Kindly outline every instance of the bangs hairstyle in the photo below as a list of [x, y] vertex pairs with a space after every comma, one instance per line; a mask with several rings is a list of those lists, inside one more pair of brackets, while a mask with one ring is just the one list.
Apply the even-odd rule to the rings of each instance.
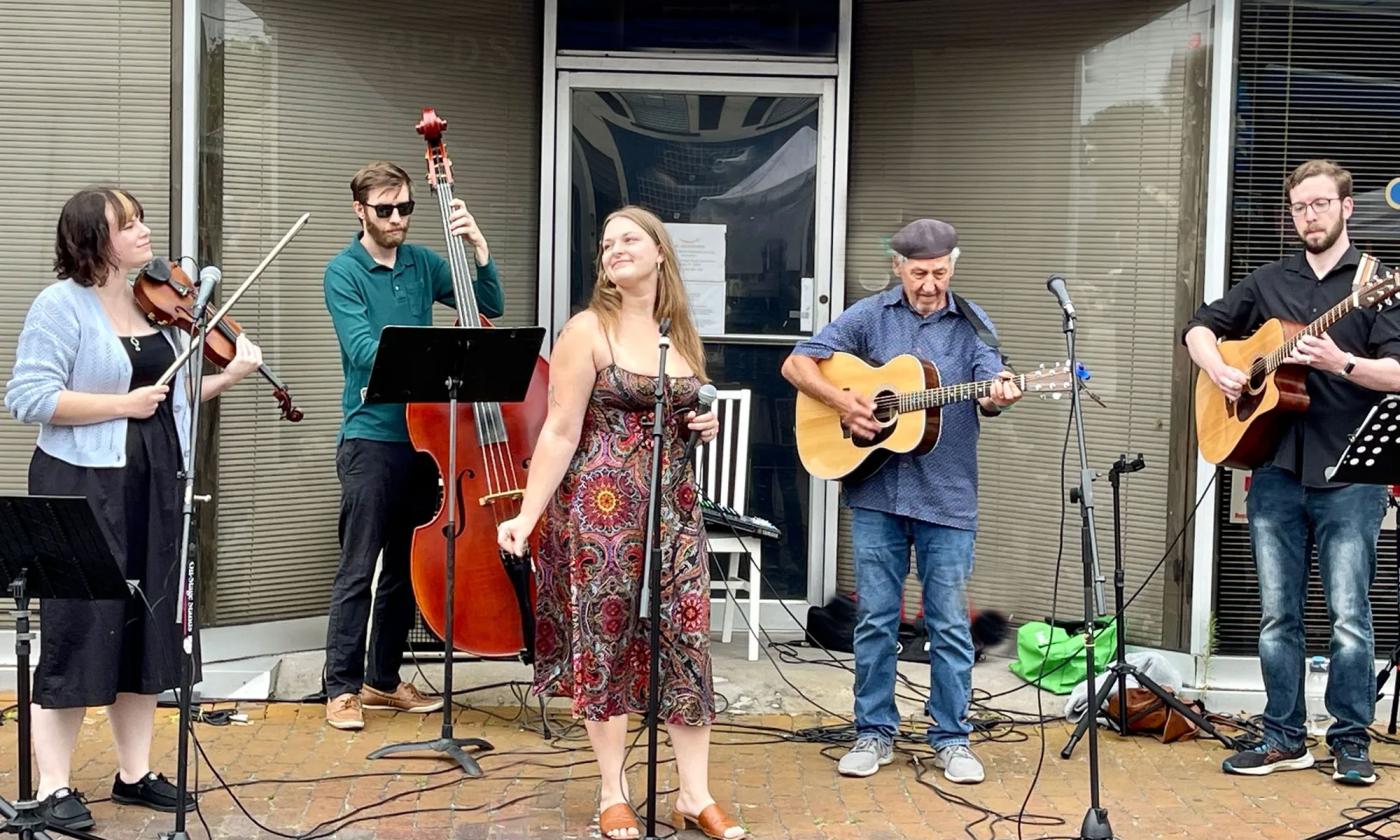
[[106, 212], [110, 206], [119, 231], [133, 220], [144, 220], [144, 209], [138, 200], [126, 191], [113, 188], [99, 187], [82, 190], [71, 197], [64, 205], [57, 226], [53, 268], [59, 278], [70, 278], [81, 286], [104, 285], [110, 273], [121, 270], [111, 247], [111, 233]]
[[370, 192], [390, 187], [408, 186], [411, 199], [412, 195], [412, 180], [405, 170], [392, 162], [380, 160], [367, 164], [359, 169], [352, 178], [350, 184], [353, 200], [365, 205]]
[[1336, 187], [1340, 199], [1351, 197], [1353, 193], [1353, 178], [1350, 172], [1334, 161], [1325, 159], [1314, 159], [1302, 163], [1290, 173], [1285, 182], [1285, 200], [1291, 200], [1291, 192], [1303, 181], [1314, 176], [1323, 175], [1332, 179]]

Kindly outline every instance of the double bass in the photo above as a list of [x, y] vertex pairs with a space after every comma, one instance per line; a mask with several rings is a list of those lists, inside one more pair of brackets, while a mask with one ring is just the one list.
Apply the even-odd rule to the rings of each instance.
[[[456, 482], [456, 532], [451, 641], [455, 649], [481, 656], [534, 658], [534, 589], [529, 557], [537, 546], [534, 540], [526, 557], [515, 557], [498, 549], [497, 525], [519, 514], [531, 457], [547, 413], [548, 362], [538, 356], [525, 400], [519, 404], [477, 403], [461, 406], [455, 419], [446, 404], [411, 403], [405, 411], [412, 445], [432, 456], [444, 481]], [[444, 229], [459, 325], [493, 326], [478, 310], [465, 244], [448, 231], [453, 179], [442, 136], [447, 125], [432, 108], [425, 108], [416, 129], [427, 142], [428, 181], [437, 198]], [[411, 577], [416, 601], [426, 624], [446, 641], [446, 548], [443, 536], [448, 520], [447, 493], [433, 520], [416, 528], [411, 546]], [[456, 475], [448, 476], [450, 424], [456, 422]]]

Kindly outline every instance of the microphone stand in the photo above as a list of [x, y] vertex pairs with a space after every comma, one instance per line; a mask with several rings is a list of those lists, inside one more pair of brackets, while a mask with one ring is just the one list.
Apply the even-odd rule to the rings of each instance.
[[651, 436], [653, 456], [648, 503], [646, 534], [644, 546], [644, 567], [640, 590], [639, 614], [649, 619], [650, 665], [647, 704], [647, 725], [649, 740], [647, 754], [647, 791], [645, 840], [657, 840], [656, 825], [656, 787], [657, 769], [660, 667], [661, 565], [661, 527], [660, 506], [666, 405], [669, 398], [666, 359], [671, 342], [667, 335], [671, 324], [669, 318], [661, 320], [660, 329], [658, 374], [654, 393], [656, 400], [654, 409]]
[[156, 383], [169, 384], [181, 364], [188, 364], [191, 401], [189, 428], [190, 449], [188, 459], [178, 477], [184, 484], [180, 552], [179, 621], [182, 632], [181, 682], [176, 697], [179, 708], [179, 728], [177, 752], [175, 823], [173, 831], [158, 833], [159, 840], [188, 840], [184, 802], [188, 792], [189, 737], [192, 724], [192, 698], [198, 628], [196, 610], [196, 579], [198, 552], [192, 541], [198, 536], [194, 533], [195, 502], [208, 502], [212, 495], [196, 495], [194, 491], [199, 447], [199, 422], [202, 393], [204, 347], [208, 330], [220, 321], [233, 305], [307, 222], [310, 214], [304, 212], [217, 313], [211, 316], [208, 302], [195, 313], [190, 344]]
[[195, 585], [198, 554], [194, 533], [195, 503], [210, 501], [211, 495], [196, 495], [194, 491], [199, 448], [199, 424], [204, 366], [204, 347], [210, 323], [208, 303], [194, 313], [195, 319], [187, 360], [189, 367], [187, 378], [191, 400], [189, 427], [190, 448], [186, 462], [178, 477], [184, 484], [180, 557], [179, 614], [176, 618], [181, 627], [181, 673], [176, 698], [179, 709], [179, 727], [177, 749], [175, 823], [173, 831], [158, 833], [159, 840], [189, 840], [184, 803], [188, 794], [189, 739], [192, 725], [193, 679], [196, 666], [196, 645], [198, 632]]
[[[1091, 700], [1087, 711], [1089, 750], [1090, 805], [1084, 816], [1079, 836], [1080, 840], [1114, 840], [1107, 809], [1101, 806], [1097, 730], [1097, 709], [1092, 699], [1096, 697], [1095, 678], [1095, 634], [1097, 618], [1105, 612], [1102, 575], [1100, 570], [1094, 521], [1092, 484], [1097, 474], [1089, 468], [1081, 409], [1080, 384], [1076, 375], [1071, 394], [1071, 411], [1076, 430], [1080, 464], [1079, 485], [1070, 491], [1071, 500], [1078, 502], [1081, 519], [1081, 548], [1083, 572], [1085, 625], [1084, 636], [1088, 696]], [[1063, 330], [1066, 338], [1069, 367], [1072, 372], [1078, 372], [1076, 352], [1076, 321], [1072, 305], [1064, 307]]]

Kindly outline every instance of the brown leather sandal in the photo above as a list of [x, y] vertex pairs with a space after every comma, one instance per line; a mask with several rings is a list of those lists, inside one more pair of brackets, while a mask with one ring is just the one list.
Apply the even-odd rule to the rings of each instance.
[[750, 837], [746, 829], [742, 835], [726, 836], [726, 832], [733, 828], [742, 826], [723, 811], [717, 803], [712, 803], [695, 816], [686, 815], [678, 809], [673, 809], [673, 819], [677, 832], [694, 827], [713, 840], [742, 840]]
[[631, 840], [640, 837], [640, 828], [636, 820], [632, 807], [626, 802], [619, 802], [601, 811], [598, 818], [600, 834], [609, 840], [618, 840], [626, 836], [620, 833], [630, 829], [634, 832]]

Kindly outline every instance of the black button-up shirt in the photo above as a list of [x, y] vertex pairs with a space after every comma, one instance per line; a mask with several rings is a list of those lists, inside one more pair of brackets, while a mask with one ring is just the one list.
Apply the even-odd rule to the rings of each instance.
[[[1351, 293], [1360, 253], [1353, 246], [1324, 278], [1318, 279], [1302, 250], [1257, 269], [1217, 301], [1200, 307], [1181, 335], [1198, 325], [1208, 327], [1221, 339], [1245, 339], [1272, 317], [1308, 325]], [[1308, 410], [1288, 428], [1270, 462], [1299, 476], [1305, 487], [1342, 486], [1325, 480], [1325, 468], [1335, 465], [1349, 441], [1349, 436], [1363, 421], [1369, 409], [1381, 399], [1381, 393], [1356, 385], [1340, 375], [1311, 369], [1306, 381], [1310, 402]], [[1364, 358], [1400, 358], [1400, 312], [1392, 305], [1383, 310], [1363, 309], [1349, 313], [1330, 328], [1327, 332], [1342, 351]]]

